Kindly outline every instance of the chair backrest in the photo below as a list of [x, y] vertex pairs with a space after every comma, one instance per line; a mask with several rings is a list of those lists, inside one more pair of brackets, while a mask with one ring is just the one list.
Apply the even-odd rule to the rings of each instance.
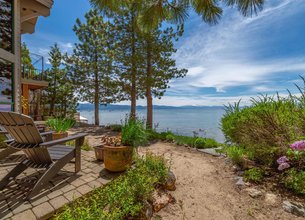
[[20, 149], [22, 149], [27, 156], [29, 160], [37, 164], [44, 164], [51, 163], [52, 161], [49, 154], [48, 150], [39, 146], [43, 141], [43, 140], [37, 128], [34, 123], [33, 119], [28, 116], [21, 114], [13, 112], [0, 112], [0, 124], [10, 135], [14, 141], [14, 142], [10, 144], [13, 147]]

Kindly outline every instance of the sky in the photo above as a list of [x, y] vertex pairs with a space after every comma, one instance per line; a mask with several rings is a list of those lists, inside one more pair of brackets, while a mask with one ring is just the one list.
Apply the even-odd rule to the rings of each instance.
[[[160, 105], [181, 106], [185, 105], [204, 106], [218, 106], [236, 102], [241, 99], [244, 105], [250, 104], [250, 98], [262, 94], [274, 95], [277, 91], [280, 95], [286, 96], [288, 88], [293, 94], [297, 94], [296, 84], [303, 86], [300, 76], [305, 76], [305, 0], [267, 0], [262, 12], [255, 16], [245, 18], [234, 8], [226, 8], [219, 24], [212, 26], [205, 24], [196, 14], [191, 13], [185, 24], [185, 32], [176, 44], [177, 53], [173, 55], [178, 67], [188, 69], [188, 75], [184, 78], [170, 81], [170, 87], [163, 98], [154, 100], [155, 104]], [[85, 13], [91, 8], [88, 0], [55, 0], [49, 18], [39, 17], [35, 33], [23, 36], [22, 40], [26, 42], [31, 52], [43, 55], [47, 61], [50, 46], [57, 42], [63, 52], [71, 53], [73, 46], [77, 39], [72, 29], [76, 19], [83, 18]], [[138, 105], [145, 105], [145, 100], [139, 100]], [[128, 104], [126, 101], [119, 104]]]

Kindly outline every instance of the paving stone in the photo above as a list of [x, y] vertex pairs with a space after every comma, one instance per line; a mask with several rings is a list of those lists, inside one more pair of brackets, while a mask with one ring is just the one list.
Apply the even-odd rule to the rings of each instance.
[[93, 188], [97, 188], [102, 186], [103, 184], [99, 181], [96, 180], [89, 182], [88, 185]]
[[104, 185], [108, 184], [108, 183], [112, 181], [110, 179], [98, 178], [97, 181], [98, 181]]
[[82, 194], [75, 190], [73, 190], [69, 192], [64, 194], [65, 198], [70, 202], [71, 202], [78, 198], [82, 196]]
[[11, 220], [36, 220], [36, 217], [32, 211], [33, 210], [28, 210], [26, 211], [25, 211], [16, 215], [13, 216]]
[[75, 186], [71, 184], [69, 184], [65, 186], [60, 189], [62, 191], [65, 193], [70, 191], [76, 188], [75, 187]]
[[91, 191], [92, 189], [89, 185], [85, 184], [87, 185], [82, 185], [81, 187], [77, 188], [77, 191], [81, 193], [83, 195], [84, 195]]
[[43, 203], [49, 200], [50, 199], [46, 196], [44, 196], [40, 198], [35, 200], [32, 200], [31, 203], [34, 207]]
[[33, 208], [32, 210], [34, 213], [37, 219], [46, 219], [50, 218], [55, 210], [50, 204], [51, 203], [45, 202]]
[[2, 211], [1, 215], [0, 213], [0, 219], [8, 219], [13, 216], [13, 213], [10, 211], [5, 212]]
[[75, 180], [70, 183], [76, 187], [78, 187], [86, 183], [85, 181], [79, 178]]
[[50, 193], [47, 195], [49, 199], [52, 199], [59, 196], [63, 194], [63, 192], [59, 189], [55, 191]]
[[64, 196], [60, 196], [58, 197], [57, 197], [49, 201], [51, 205], [52, 205], [55, 210], [57, 210], [61, 208], [65, 205], [69, 203], [69, 199], [68, 201]]
[[81, 178], [87, 183], [88, 183], [95, 180], [97, 178], [95, 178], [90, 175], [89, 176], [87, 175], [85, 176], [83, 177], [85, 178]]
[[22, 212], [24, 211], [32, 208], [32, 206], [29, 202], [25, 202], [27, 203], [24, 203], [20, 205], [18, 205], [15, 209], [14, 207], [13, 214], [17, 214]]

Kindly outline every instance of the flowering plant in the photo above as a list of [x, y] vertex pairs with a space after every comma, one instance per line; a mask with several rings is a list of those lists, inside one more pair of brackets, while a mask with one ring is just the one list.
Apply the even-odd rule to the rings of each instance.
[[290, 149], [288, 149], [287, 154], [287, 156], [283, 156], [278, 159], [277, 162], [279, 166], [278, 165], [278, 170], [281, 171], [291, 167], [298, 167], [302, 168], [305, 163], [305, 141], [303, 140], [299, 140], [301, 141], [297, 141], [290, 145]]

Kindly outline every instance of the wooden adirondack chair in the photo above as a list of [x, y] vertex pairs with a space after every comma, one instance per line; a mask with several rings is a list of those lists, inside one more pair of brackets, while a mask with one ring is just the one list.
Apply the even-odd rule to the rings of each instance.
[[[28, 117], [28, 116], [12, 112], [0, 112], [0, 124], [12, 137], [13, 141], [8, 143], [8, 145], [15, 149], [22, 150], [27, 157], [8, 173], [0, 182], [0, 190], [3, 190], [12, 179], [16, 177], [29, 167], [36, 168], [46, 168], [45, 172], [37, 182], [26, 198], [29, 199], [37, 195], [44, 186], [68, 163], [75, 158], [75, 173], [79, 172], [81, 168], [81, 146], [83, 145], [85, 134], [78, 134], [57, 140], [44, 142], [42, 137], [34, 123], [32, 118]], [[75, 148], [64, 146], [66, 145], [59, 145], [75, 139]]]

